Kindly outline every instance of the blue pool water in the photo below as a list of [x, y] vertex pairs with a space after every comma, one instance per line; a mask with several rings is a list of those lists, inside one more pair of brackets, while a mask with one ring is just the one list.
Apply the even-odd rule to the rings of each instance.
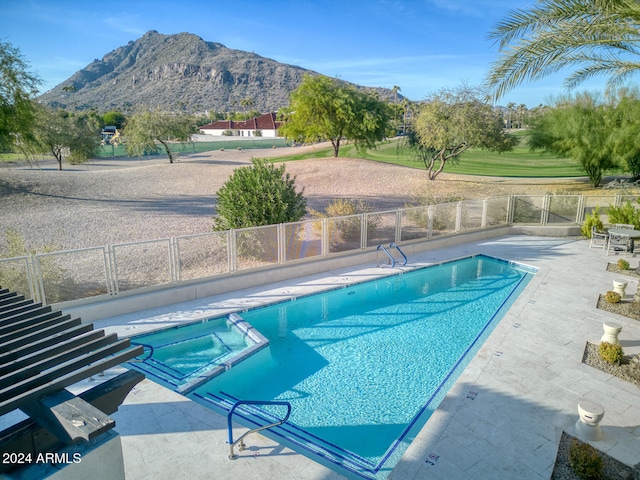
[[251, 354], [267, 345], [262, 336], [254, 334], [244, 321], [237, 321], [236, 315], [228, 319], [218, 318], [183, 326], [174, 327], [157, 332], [131, 337], [131, 345], [143, 345], [144, 353], [132, 366], [167, 387], [183, 393], [192, 389], [229, 369], [243, 355]]
[[[475, 256], [374, 281], [351, 286], [241, 313], [242, 318], [268, 339], [270, 345], [190, 392], [190, 398], [218, 411], [227, 411], [236, 400], [283, 400], [292, 403], [292, 413], [287, 423], [264, 433], [351, 478], [385, 479], [483, 342], [532, 276], [535, 270], [485, 256]], [[234, 419], [249, 426], [262, 425], [282, 415], [282, 407], [245, 406], [238, 409]]]

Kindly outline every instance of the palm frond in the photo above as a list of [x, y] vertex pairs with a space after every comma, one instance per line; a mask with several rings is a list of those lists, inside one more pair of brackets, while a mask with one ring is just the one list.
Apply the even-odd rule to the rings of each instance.
[[611, 82], [615, 83], [637, 71], [633, 57], [640, 56], [640, 3], [636, 0], [539, 0], [534, 8], [528, 11], [514, 10], [490, 32], [489, 36], [499, 43], [500, 57], [492, 65], [484, 84], [492, 93], [491, 98], [497, 99], [524, 82], [540, 79], [567, 67], [578, 67], [577, 71], [568, 78], [566, 84], [574, 87], [594, 75], [611, 75]]

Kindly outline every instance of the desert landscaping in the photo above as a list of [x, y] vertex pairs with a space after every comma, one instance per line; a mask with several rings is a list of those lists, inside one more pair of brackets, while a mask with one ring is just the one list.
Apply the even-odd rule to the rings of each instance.
[[[215, 212], [215, 194], [235, 168], [250, 164], [252, 157], [261, 158], [286, 155], [325, 147], [320, 145], [253, 150], [229, 150], [183, 155], [178, 162], [171, 164], [163, 157], [97, 159], [81, 165], [66, 165], [63, 171], [56, 171], [54, 163], [45, 161], [5, 163], [1, 166], [0, 193], [2, 200], [1, 233], [12, 227], [23, 237], [28, 248], [34, 250], [66, 250], [208, 232], [212, 230], [212, 217]], [[403, 167], [354, 158], [324, 158], [287, 162], [286, 171], [296, 178], [296, 185], [302, 189], [310, 207], [321, 212], [333, 198], [364, 199], [372, 211], [395, 210], [421, 198], [434, 202], [515, 194], [574, 193], [603, 194], [601, 190], [593, 190], [586, 178], [556, 179], [478, 177], [443, 173], [436, 181], [429, 181], [424, 169]], [[1, 238], [0, 248], [5, 247], [6, 240]]]

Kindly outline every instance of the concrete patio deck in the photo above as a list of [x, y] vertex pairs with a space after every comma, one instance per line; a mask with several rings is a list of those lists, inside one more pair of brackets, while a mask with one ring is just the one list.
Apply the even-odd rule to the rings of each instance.
[[[612, 280], [619, 276], [606, 271], [606, 263], [620, 258], [589, 247], [589, 242], [581, 239], [509, 236], [425, 252], [408, 258], [410, 265], [422, 265], [482, 253], [539, 267], [539, 271], [489, 337], [388, 478], [394, 480], [427, 479], [550, 479], [562, 430], [573, 434], [578, 402], [588, 398], [604, 407], [603, 439], [592, 445], [629, 465], [640, 462], [640, 388], [581, 363], [586, 341], [600, 342], [603, 321], [612, 320], [624, 326], [619, 337], [626, 354], [640, 353], [640, 322], [596, 309], [597, 295], [612, 289]], [[228, 460], [226, 418], [146, 379], [132, 391], [114, 418], [123, 444], [126, 479], [190, 479], [333, 480], [345, 477], [262, 436], [248, 436], [246, 449], [237, 460]], [[272, 285], [97, 321], [95, 326], [123, 336], [166, 325], [269, 302], [276, 298], [307, 293], [365, 276], [380, 275], [381, 269], [365, 265]], [[637, 281], [629, 279], [628, 296], [636, 291]], [[625, 254], [633, 267], [639, 261]], [[247, 430], [237, 425], [236, 435]]]

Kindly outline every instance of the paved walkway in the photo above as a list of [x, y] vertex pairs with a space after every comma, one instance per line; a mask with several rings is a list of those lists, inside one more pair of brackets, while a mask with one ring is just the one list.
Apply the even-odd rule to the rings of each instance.
[[[611, 289], [615, 274], [606, 271], [606, 262], [618, 260], [616, 256], [607, 257], [602, 250], [589, 249], [587, 240], [510, 236], [427, 252], [409, 259], [411, 265], [432, 263], [481, 252], [539, 267], [539, 271], [487, 340], [390, 475], [393, 480], [428, 479], [550, 479], [562, 430], [574, 433], [578, 402], [586, 398], [604, 406], [603, 439], [593, 444], [599, 449], [629, 464], [640, 462], [640, 388], [580, 363], [586, 341], [599, 342], [603, 321], [612, 320], [624, 326], [620, 337], [625, 353], [640, 353], [640, 323], [596, 309], [597, 295]], [[146, 379], [133, 390], [114, 417], [122, 440], [127, 480], [190, 479], [332, 480], [344, 477], [257, 434], [247, 438], [248, 448], [237, 461], [228, 460], [226, 418]], [[98, 321], [94, 326], [125, 335], [214, 313], [218, 315], [240, 306], [245, 307], [292, 295], [298, 295], [366, 276], [379, 274], [380, 269], [364, 266], [269, 286]], [[635, 293], [637, 281], [630, 279], [627, 294]], [[640, 259], [626, 257], [634, 268]], [[239, 426], [237, 432], [247, 431]]]

